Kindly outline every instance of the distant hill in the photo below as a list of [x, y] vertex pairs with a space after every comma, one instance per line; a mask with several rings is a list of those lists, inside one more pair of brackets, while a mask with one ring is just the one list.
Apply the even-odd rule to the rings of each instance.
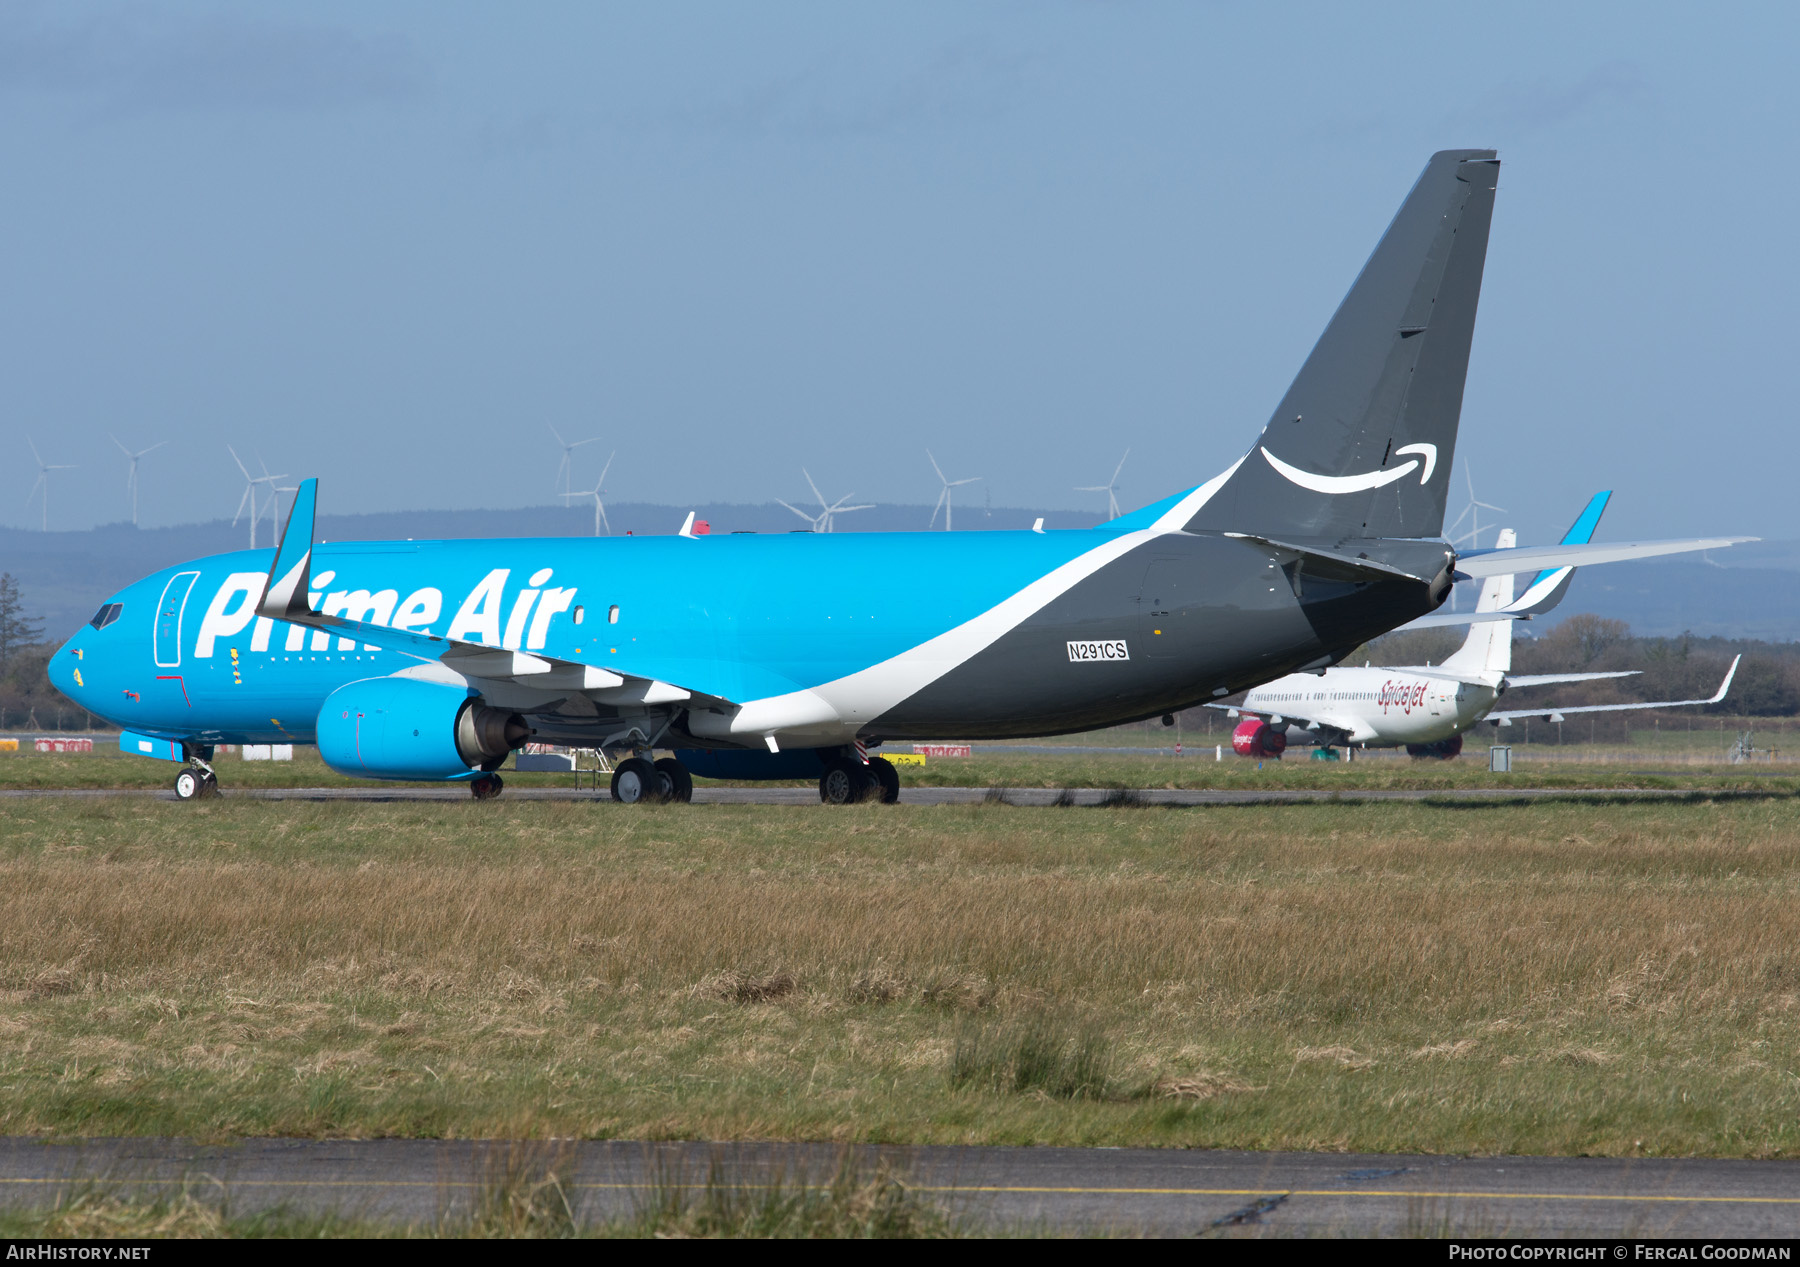
[[[110, 594], [153, 571], [191, 559], [248, 547], [247, 527], [220, 521], [161, 528], [134, 528], [127, 524], [106, 525], [87, 531], [46, 533], [0, 527], [0, 570], [16, 577], [29, 612], [42, 619], [45, 636], [59, 642], [75, 632]], [[390, 512], [354, 515], [320, 515], [315, 530], [319, 540], [442, 539], [592, 535], [595, 517], [590, 507], [541, 507], [495, 510]], [[614, 534], [664, 535], [677, 531], [690, 508], [717, 533], [806, 531], [804, 520], [778, 504], [715, 504], [686, 507], [621, 502], [606, 509]], [[956, 531], [1027, 529], [1040, 515], [1052, 529], [1088, 528], [1101, 521], [1093, 513], [964, 506], [955, 509]], [[930, 506], [886, 505], [840, 517], [836, 531], [911, 531], [924, 529], [933, 514]], [[258, 528], [258, 546], [274, 544], [267, 520]]]
[[1800, 640], [1800, 567], [1713, 566], [1703, 562], [1651, 560], [1643, 562], [1612, 564], [1579, 572], [1563, 605], [1550, 619], [1568, 612], [1585, 611], [1626, 622], [1640, 636], [1674, 637], [1688, 631], [1702, 637], [1749, 638], [1774, 642]]

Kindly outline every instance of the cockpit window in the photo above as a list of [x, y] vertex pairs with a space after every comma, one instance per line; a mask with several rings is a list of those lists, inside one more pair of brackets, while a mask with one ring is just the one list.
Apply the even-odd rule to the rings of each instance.
[[91, 626], [97, 630], [105, 628], [119, 618], [122, 612], [122, 604], [116, 603], [109, 603], [101, 606], [89, 622]]

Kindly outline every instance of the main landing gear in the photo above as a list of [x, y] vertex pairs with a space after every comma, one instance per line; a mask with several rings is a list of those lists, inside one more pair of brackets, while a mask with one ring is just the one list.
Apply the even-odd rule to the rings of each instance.
[[490, 800], [499, 797], [504, 788], [504, 781], [499, 775], [490, 773], [482, 775], [471, 781], [469, 785], [472, 796], [477, 800]]
[[642, 756], [634, 756], [623, 761], [615, 768], [611, 782], [611, 796], [616, 801], [628, 804], [659, 802], [690, 802], [693, 793], [692, 775], [679, 759], [667, 757], [653, 762]]
[[827, 804], [840, 805], [871, 801], [891, 804], [898, 802], [900, 785], [897, 771], [891, 763], [880, 757], [869, 758], [866, 763], [847, 757], [840, 757], [829, 764], [820, 779], [819, 788], [821, 801]]

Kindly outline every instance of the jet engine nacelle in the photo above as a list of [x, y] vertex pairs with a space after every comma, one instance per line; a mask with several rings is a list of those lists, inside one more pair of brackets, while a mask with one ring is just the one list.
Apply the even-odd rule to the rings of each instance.
[[521, 715], [488, 706], [460, 686], [406, 678], [384, 677], [350, 682], [328, 695], [317, 720], [316, 737], [321, 757], [334, 771], [355, 777], [400, 780], [449, 780], [465, 778], [479, 769], [496, 770], [509, 752], [523, 744], [531, 732]]
[[1463, 745], [1463, 735], [1459, 733], [1443, 740], [1425, 744], [1407, 744], [1406, 749], [1409, 756], [1422, 759], [1453, 759], [1460, 755]]
[[1235, 728], [1232, 735], [1232, 745], [1234, 752], [1241, 756], [1252, 758], [1268, 758], [1279, 759], [1287, 745], [1286, 727], [1276, 728], [1258, 718], [1251, 717], [1243, 719]]

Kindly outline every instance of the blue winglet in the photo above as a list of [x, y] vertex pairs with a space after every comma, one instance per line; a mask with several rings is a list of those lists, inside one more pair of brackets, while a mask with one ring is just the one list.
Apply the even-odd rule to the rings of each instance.
[[[1594, 495], [1580, 515], [1561, 540], [1561, 545], [1589, 544], [1612, 495], [1611, 490], [1604, 490]], [[1523, 592], [1529, 595], [1535, 586], [1561, 576], [1560, 583], [1544, 596], [1531, 604], [1529, 614], [1541, 614], [1555, 607], [1566, 592], [1575, 569], [1570, 567], [1544, 569], [1534, 576]]]
[[310, 585], [310, 558], [312, 550], [317, 491], [317, 478], [309, 478], [302, 481], [297, 490], [257, 614], [274, 619], [283, 619], [293, 613], [310, 611], [307, 596]]
[[1589, 543], [1601, 517], [1605, 510], [1612, 494], [1610, 489], [1595, 494], [1581, 514], [1562, 539], [1560, 544], [1584, 544]]

